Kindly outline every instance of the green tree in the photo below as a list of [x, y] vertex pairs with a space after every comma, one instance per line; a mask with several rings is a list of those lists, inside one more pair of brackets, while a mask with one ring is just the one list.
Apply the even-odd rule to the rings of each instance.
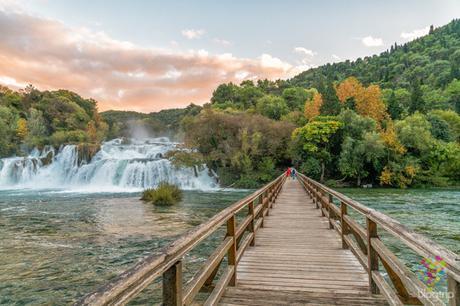
[[446, 90], [446, 94], [448, 95], [452, 108], [458, 113], [460, 113], [460, 80], [455, 79], [447, 86]]
[[363, 139], [354, 139], [350, 137], [346, 138], [342, 145], [342, 151], [339, 160], [339, 169], [342, 174], [348, 177], [357, 179], [356, 180], [357, 187], [361, 185], [361, 180], [367, 177], [371, 169], [378, 173], [382, 170], [381, 165], [382, 158], [385, 156], [385, 146], [379, 134], [374, 132], [364, 134]]
[[287, 105], [283, 98], [271, 95], [267, 95], [257, 100], [257, 112], [267, 117], [275, 120], [279, 120], [282, 116], [288, 114], [289, 110]]
[[403, 145], [414, 153], [419, 154], [426, 152], [430, 149], [430, 147], [434, 140], [431, 134], [431, 125], [424, 115], [419, 113], [416, 113], [408, 117], [403, 120], [396, 122], [395, 126], [397, 134], [399, 139]]
[[412, 114], [416, 112], [416, 111], [423, 112], [425, 111], [425, 102], [423, 98], [423, 93], [421, 89], [420, 82], [421, 81], [416, 80], [412, 83], [411, 98], [411, 102], [409, 108], [409, 113]]
[[434, 138], [447, 142], [455, 140], [449, 128], [449, 125], [445, 120], [438, 116], [434, 115], [431, 113], [427, 115], [427, 118], [430, 123], [431, 127], [430, 131]]
[[312, 97], [312, 95], [311, 91], [307, 91], [306, 89], [299, 87], [292, 87], [284, 90], [282, 94], [283, 99], [285, 100], [287, 105], [290, 110], [297, 111], [303, 111], [304, 106], [306, 100]]
[[344, 137], [350, 137], [354, 139], [361, 139], [364, 133], [369, 132], [375, 131], [377, 125], [375, 121], [371, 118], [365, 117], [359, 115], [355, 112], [349, 109], [346, 109], [341, 112], [337, 118], [342, 124], [341, 131]]
[[330, 147], [331, 137], [339, 130], [341, 123], [337, 121], [313, 121], [300, 128], [298, 128], [293, 132], [292, 137], [294, 144], [297, 148], [303, 150], [306, 154], [314, 157], [320, 161], [321, 165], [321, 173], [320, 180], [324, 182], [325, 164], [331, 160]]
[[395, 91], [391, 90], [390, 89], [391, 92], [387, 98], [386, 97], [387, 110], [389, 114], [392, 119], [399, 119], [403, 112], [403, 108], [399, 101], [398, 100]]
[[434, 110], [429, 113], [429, 115], [436, 116], [448, 123], [449, 127], [449, 132], [452, 136], [455, 141], [460, 142], [460, 115], [453, 111], [449, 110]]
[[335, 115], [339, 114], [341, 109], [341, 105], [337, 96], [336, 91], [332, 82], [329, 82], [323, 92], [320, 91], [321, 95], [322, 93], [323, 102], [321, 106], [321, 114], [324, 115]]

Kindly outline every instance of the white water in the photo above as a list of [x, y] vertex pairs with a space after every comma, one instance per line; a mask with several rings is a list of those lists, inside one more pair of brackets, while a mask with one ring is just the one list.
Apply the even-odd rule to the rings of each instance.
[[[116, 139], [102, 144], [101, 149], [92, 159], [89, 163], [79, 162], [77, 146], [73, 145], [64, 146], [57, 153], [52, 147], [47, 147], [40, 151], [35, 149], [26, 157], [13, 157], [0, 159], [0, 189], [47, 189], [86, 192], [116, 192], [135, 191], [149, 187], [155, 187], [160, 182], [165, 181], [176, 184], [183, 189], [192, 189], [207, 190], [217, 188], [216, 180], [209, 175], [205, 166], [196, 176], [193, 168], [176, 169], [171, 162], [163, 157], [166, 152], [177, 148], [178, 143], [171, 142], [167, 137], [141, 140], [132, 140], [130, 144], [122, 144], [122, 139]], [[48, 155], [52, 155], [52, 162], [46, 165], [44, 161]]]

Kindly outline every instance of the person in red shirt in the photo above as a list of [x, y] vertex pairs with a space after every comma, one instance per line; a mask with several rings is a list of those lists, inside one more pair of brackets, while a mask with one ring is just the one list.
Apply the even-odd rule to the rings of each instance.
[[291, 168], [289, 167], [286, 171], [286, 177], [289, 177], [291, 174]]

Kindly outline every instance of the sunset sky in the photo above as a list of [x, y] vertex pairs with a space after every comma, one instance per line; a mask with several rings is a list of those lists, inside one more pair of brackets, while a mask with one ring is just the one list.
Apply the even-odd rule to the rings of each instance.
[[89, 1], [39, 0], [20, 1], [0, 0], [0, 84], [19, 89], [30, 83], [42, 90], [64, 88], [98, 100], [100, 110], [121, 109], [147, 112], [176, 107], [183, 107], [192, 102], [199, 104], [207, 102], [216, 86], [224, 82], [240, 82], [245, 79], [270, 78], [288, 78], [306, 69], [326, 63], [356, 58], [381, 52], [395, 42], [402, 43], [427, 33], [430, 24], [441, 26], [460, 16], [460, 0], [435, 1], [422, 0], [352, 1], [268, 1], [111, 1], [93, 0]]

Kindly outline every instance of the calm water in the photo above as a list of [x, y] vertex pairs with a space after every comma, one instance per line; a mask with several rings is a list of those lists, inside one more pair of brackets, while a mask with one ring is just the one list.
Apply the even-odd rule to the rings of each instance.
[[[183, 202], [174, 207], [155, 208], [138, 200], [139, 194], [82, 194], [55, 192], [40, 192], [0, 191], [0, 304], [11, 305], [43, 304], [50, 305], [70, 304], [77, 297], [94, 289], [125, 269], [144, 256], [151, 254], [186, 230], [203, 222], [219, 211], [248, 193], [247, 191], [193, 192], [186, 192]], [[460, 252], [460, 190], [401, 190], [375, 189], [341, 189], [340, 191], [365, 204], [382, 211], [458, 253]], [[186, 259], [190, 262], [200, 263], [213, 241]], [[411, 260], [405, 249], [395, 243], [391, 248]]]

